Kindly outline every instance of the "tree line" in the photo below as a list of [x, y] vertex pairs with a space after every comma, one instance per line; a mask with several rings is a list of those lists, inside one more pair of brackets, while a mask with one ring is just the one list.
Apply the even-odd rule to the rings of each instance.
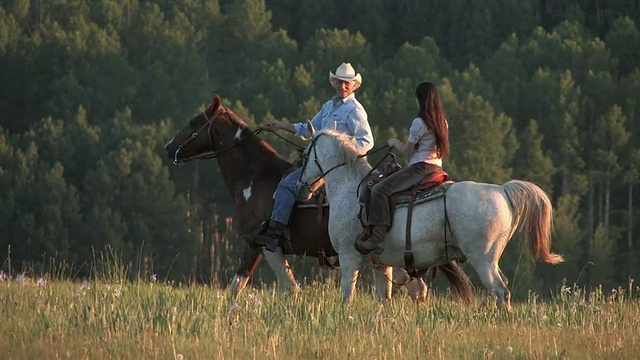
[[[367, 110], [378, 146], [391, 137], [403, 138], [416, 111], [413, 91], [419, 82], [429, 80], [438, 84], [450, 125], [451, 154], [445, 161], [445, 169], [454, 179], [501, 183], [515, 177], [536, 182], [552, 197], [555, 213], [554, 250], [565, 255], [568, 263], [555, 267], [535, 266], [517, 240], [510, 244], [500, 265], [515, 286], [514, 291], [543, 290], [563, 282], [616, 287], [638, 273], [638, 184], [640, 180], [640, 125], [636, 115], [640, 97], [640, 6], [635, 2], [514, 0], [437, 0], [418, 2], [371, 0], [335, 1], [233, 0], [0, 0], [0, 257], [3, 271], [48, 271], [62, 262], [70, 265], [69, 276], [86, 276], [94, 271], [102, 250], [116, 249], [131, 276], [158, 275], [171, 280], [224, 281], [237, 263], [241, 245], [233, 231], [233, 209], [213, 159], [172, 168], [162, 146], [218, 93], [224, 102], [252, 127], [274, 118], [295, 122], [311, 118], [332, 92], [327, 75], [342, 62], [351, 62], [364, 79], [356, 95]], [[295, 159], [297, 150], [274, 136], [264, 136], [286, 158]]]

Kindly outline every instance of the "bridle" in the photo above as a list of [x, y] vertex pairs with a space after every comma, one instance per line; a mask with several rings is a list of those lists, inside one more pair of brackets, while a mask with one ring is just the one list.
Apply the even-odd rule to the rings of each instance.
[[[316, 147], [316, 141], [325, 133], [320, 133], [318, 136], [314, 137], [310, 145], [309, 146], [308, 151], [304, 153], [303, 160], [302, 170], [300, 173], [300, 178], [298, 182], [301, 186], [305, 188], [310, 193], [314, 193], [314, 185], [315, 185], [326, 177], [329, 173], [338, 168], [347, 164], [344, 162], [340, 163], [333, 166], [326, 171], [323, 170], [318, 160], [317, 152]], [[310, 183], [302, 182], [302, 174], [304, 174], [307, 165], [309, 161], [309, 154], [312, 149], [314, 153], [314, 162], [320, 171], [321, 174], [314, 180]]]
[[[245, 139], [251, 135], [259, 133], [262, 129], [257, 129], [249, 134], [241, 138], [232, 145], [218, 151], [214, 150], [214, 142], [212, 134], [212, 127], [215, 121], [221, 116], [231, 112], [231, 111], [221, 107], [217, 110], [209, 117], [207, 116], [206, 111], [199, 114], [206, 119], [205, 124], [192, 134], [178, 146], [174, 155], [173, 163], [176, 165], [180, 162], [186, 162], [198, 159], [204, 159], [215, 158], [220, 154], [240, 144]], [[208, 138], [210, 151], [201, 153], [190, 157], [185, 157], [178, 159], [179, 155], [186, 146], [197, 138], [204, 131], [206, 131]], [[244, 128], [239, 123], [239, 128]]]
[[[314, 186], [328, 175], [332, 171], [342, 166], [346, 165], [346, 162], [339, 163], [330, 168], [325, 172], [320, 164], [318, 160], [316, 146], [316, 141], [326, 133], [321, 133], [314, 138], [309, 146], [308, 151], [304, 152], [302, 170], [298, 183], [310, 193], [314, 193]], [[314, 153], [314, 161], [321, 173], [319, 176], [310, 183], [302, 182], [302, 174], [305, 172], [309, 157], [309, 152], [313, 149]], [[362, 184], [377, 167], [390, 155], [395, 159], [395, 155], [391, 152], [389, 152], [379, 161], [363, 179], [358, 187], [358, 190]], [[390, 149], [388, 145], [382, 147], [377, 149], [372, 149], [365, 153], [357, 156], [357, 158], [362, 158], [374, 153]]]

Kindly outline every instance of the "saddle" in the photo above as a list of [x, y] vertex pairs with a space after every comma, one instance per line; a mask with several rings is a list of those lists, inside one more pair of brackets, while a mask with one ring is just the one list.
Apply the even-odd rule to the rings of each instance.
[[[317, 257], [319, 265], [333, 269], [339, 268], [339, 263], [336, 252], [333, 248], [327, 234], [329, 206], [323, 186], [308, 200], [297, 200], [289, 222], [289, 226], [284, 230], [280, 238], [280, 244], [285, 255], [308, 255]], [[265, 219], [258, 228], [244, 237], [248, 239], [267, 230], [269, 219]], [[308, 241], [313, 241], [312, 248], [318, 249], [308, 253], [305, 247], [309, 245]], [[300, 238], [300, 234], [306, 234], [309, 230], [310, 226], [312, 234], [308, 237]], [[301, 239], [310, 239], [312, 240], [299, 240]], [[296, 239], [292, 238], [296, 235]]]
[[[449, 179], [447, 172], [442, 171], [438, 171], [409, 188], [392, 194], [389, 199], [390, 218], [394, 218], [395, 209], [398, 207], [409, 206], [409, 216], [411, 213], [411, 209], [414, 205], [436, 199], [443, 196], [448, 186], [454, 182]], [[373, 187], [390, 175], [402, 169], [402, 167], [394, 161], [391, 161], [384, 166], [382, 171], [374, 171], [370, 176], [366, 182], [367, 186], [359, 198], [361, 206], [365, 212], [359, 214], [360, 219], [363, 227], [368, 228], [366, 223], [363, 219], [367, 218], [370, 211], [370, 194]]]
[[[394, 214], [397, 207], [408, 206], [406, 230], [405, 265], [405, 269], [411, 277], [420, 277], [424, 275], [428, 269], [415, 269], [411, 243], [411, 226], [413, 205], [433, 200], [444, 196], [449, 186], [454, 183], [444, 171], [438, 171], [409, 188], [395, 193], [389, 197], [389, 202], [390, 216], [393, 222]], [[361, 210], [359, 216], [362, 225], [364, 229], [361, 238], [369, 238], [371, 235], [371, 228], [363, 220], [363, 216], [366, 220], [370, 211], [370, 192], [373, 187], [387, 177], [401, 169], [401, 166], [393, 160], [385, 165], [382, 172], [374, 172], [369, 178], [365, 189], [360, 197]], [[446, 242], [446, 229], [445, 231], [445, 244]]]

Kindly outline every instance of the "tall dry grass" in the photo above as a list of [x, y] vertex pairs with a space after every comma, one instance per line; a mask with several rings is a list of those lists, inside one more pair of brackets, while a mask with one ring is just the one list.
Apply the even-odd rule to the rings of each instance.
[[427, 304], [415, 306], [403, 295], [384, 306], [377, 304], [371, 291], [360, 291], [349, 310], [341, 306], [338, 286], [331, 280], [309, 284], [296, 299], [274, 291], [270, 287], [246, 290], [236, 304], [228, 304], [226, 290], [200, 286], [172, 286], [156, 283], [153, 279], [131, 283], [114, 276], [101, 280], [79, 283], [22, 276], [0, 277], [0, 347], [3, 359], [392, 359], [565, 358], [591, 358], [624, 359], [635, 358], [640, 347], [640, 298], [632, 282], [626, 287], [608, 291], [597, 289], [588, 293], [578, 288], [564, 288], [549, 301], [541, 301], [532, 293], [526, 302], [514, 304], [510, 313], [482, 304], [482, 295], [472, 306], [465, 306], [446, 294], [432, 294]]

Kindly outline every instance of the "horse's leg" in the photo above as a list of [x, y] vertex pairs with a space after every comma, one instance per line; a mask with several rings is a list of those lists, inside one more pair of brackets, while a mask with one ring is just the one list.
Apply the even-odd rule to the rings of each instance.
[[412, 280], [408, 273], [403, 269], [398, 267], [394, 267], [393, 270], [392, 292], [392, 296], [393, 296]]
[[407, 290], [412, 300], [416, 304], [418, 304], [426, 302], [427, 298], [428, 287], [422, 278], [418, 277], [417, 278], [413, 278], [406, 284]]
[[505, 307], [509, 310], [511, 309], [510, 298], [510, 292], [508, 289], [508, 280], [500, 268], [498, 264], [496, 264], [495, 268], [496, 266], [502, 284], [504, 289], [504, 293], [503, 297], [504, 299]]
[[240, 293], [245, 287], [249, 279], [257, 266], [262, 259], [262, 256], [259, 249], [254, 249], [246, 245], [243, 252], [242, 260], [239, 267], [230, 284], [229, 299], [232, 303], [236, 300]]
[[[458, 264], [457, 260], [452, 260], [438, 267], [439, 270], [444, 273], [449, 282], [450, 285], [454, 287], [461, 300], [466, 304], [472, 304], [474, 293], [472, 282], [467, 275]], [[503, 276], [503, 282], [505, 279]]]
[[341, 291], [344, 305], [348, 306], [351, 304], [360, 269], [363, 263], [363, 257], [358, 255], [352, 255], [348, 256], [339, 256], [341, 276]]
[[278, 247], [275, 252], [272, 252], [264, 250], [263, 254], [265, 258], [277, 277], [278, 287], [285, 290], [285, 291], [294, 294], [300, 291], [299, 286], [296, 281], [293, 273], [287, 261], [284, 257], [282, 249]]
[[510, 302], [510, 293], [501, 275], [501, 271], [497, 265], [486, 261], [478, 264], [471, 263], [475, 269], [481, 281], [486, 288], [493, 291], [494, 294], [498, 300], [500, 305], [504, 306], [509, 311], [511, 307]]
[[498, 270], [501, 278], [505, 285], [508, 286], [508, 280], [507, 278], [499, 267], [498, 266]]
[[408, 293], [413, 302], [417, 304], [425, 302], [427, 298], [428, 287], [422, 278], [411, 278], [404, 268], [394, 267], [393, 269], [392, 294], [397, 293], [403, 286], [406, 287]]
[[391, 280], [393, 275], [393, 268], [389, 266], [385, 267], [377, 267], [377, 266], [373, 268], [373, 272], [376, 288], [377, 300], [382, 303], [386, 303], [390, 301], [392, 288], [391, 286], [392, 282]]

